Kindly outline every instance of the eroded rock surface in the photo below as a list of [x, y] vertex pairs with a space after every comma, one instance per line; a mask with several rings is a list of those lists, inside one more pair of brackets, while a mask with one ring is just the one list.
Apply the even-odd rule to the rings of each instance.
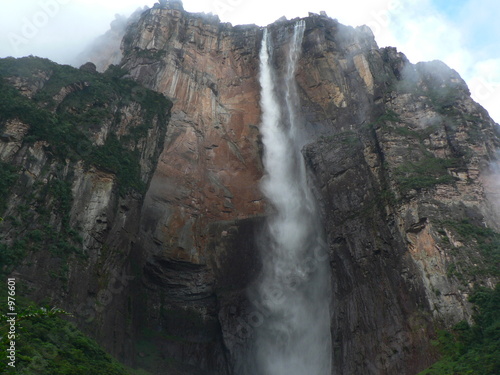
[[[122, 137], [141, 124], [142, 91], [132, 92], [133, 101], [120, 107], [120, 120], [89, 129], [94, 145], [105, 145], [110, 132], [115, 132], [128, 148], [140, 154], [141, 180], [149, 183], [145, 193], [122, 196], [117, 192], [117, 174], [76, 163], [63, 167], [63, 177], [72, 169], [72, 193], [71, 223], [78, 227], [91, 260], [81, 269], [70, 261], [67, 286], [72, 299], [66, 306], [80, 309], [80, 323], [115, 355], [130, 364], [158, 373], [201, 374], [238, 374], [252, 330], [262, 313], [247, 293], [261, 266], [256, 242], [261, 240], [268, 208], [258, 187], [264, 172], [261, 163], [258, 56], [263, 30], [255, 25], [237, 26], [221, 23], [216, 16], [186, 13], [178, 1], [164, 1], [130, 19], [121, 44], [120, 67], [127, 77], [172, 99], [173, 105], [166, 134], [155, 125], [136, 142]], [[498, 281], [498, 273], [482, 249], [481, 233], [500, 230], [499, 207], [495, 193], [499, 186], [497, 152], [500, 142], [498, 127], [471, 96], [459, 74], [439, 62], [412, 64], [393, 48], [378, 48], [368, 27], [349, 28], [325, 16], [312, 14], [305, 19], [306, 27], [297, 74], [304, 139], [303, 152], [322, 211], [332, 270], [332, 300], [333, 374], [416, 374], [437, 359], [429, 340], [438, 329], [472, 317], [467, 298], [474, 284], [492, 286]], [[29, 126], [17, 119], [4, 122], [0, 147], [1, 158], [26, 167], [26, 186], [48, 174], [41, 171], [49, 162], [41, 142], [28, 147], [21, 142]], [[282, 69], [295, 21], [280, 20], [270, 26], [278, 72]], [[12, 76], [9, 83], [31, 99], [51, 76], [40, 72], [27, 80]], [[18, 271], [25, 275], [32, 271], [31, 263], [48, 270], [58, 264], [53, 256], [32, 253]], [[85, 81], [64, 86], [52, 96], [58, 106], [74, 93], [86, 89]], [[104, 309], [96, 309], [96, 300], [125, 279], [125, 285]], [[49, 288], [49, 279], [36, 272], [28, 281], [33, 288], [43, 280], [52, 299], [60, 302], [60, 289]], [[114, 58], [103, 53], [99, 58], [104, 67]], [[22, 196], [14, 196], [10, 208], [21, 203]], [[91, 313], [95, 326], [85, 325]], [[464, 229], [472, 234], [466, 239]]]

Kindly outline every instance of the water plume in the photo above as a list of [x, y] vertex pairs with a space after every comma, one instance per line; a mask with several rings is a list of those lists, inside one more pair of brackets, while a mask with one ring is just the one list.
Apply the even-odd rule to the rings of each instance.
[[301, 121], [299, 112], [300, 104], [295, 77], [306, 23], [300, 20], [295, 26], [288, 46], [287, 57], [282, 73], [273, 68], [272, 38], [267, 28], [264, 33], [260, 54], [260, 75], [262, 120], [261, 131], [263, 136], [265, 176], [261, 188], [275, 211], [268, 217], [266, 243], [261, 249], [263, 264], [262, 274], [255, 288], [256, 300], [266, 313], [261, 325], [255, 329], [254, 342], [255, 369], [252, 375], [326, 375], [331, 373], [331, 343], [329, 306], [330, 294], [330, 280], [327, 253], [319, 210], [310, 185], [301, 149], [303, 142], [300, 130]]

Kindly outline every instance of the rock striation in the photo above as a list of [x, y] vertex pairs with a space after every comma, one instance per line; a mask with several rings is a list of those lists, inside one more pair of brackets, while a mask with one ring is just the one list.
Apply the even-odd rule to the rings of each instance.
[[[31, 250], [14, 270], [24, 281], [35, 300], [46, 298], [76, 312], [78, 323], [123, 362], [155, 373], [202, 374], [237, 374], [253, 329], [266, 314], [246, 292], [262, 268], [257, 245], [269, 207], [258, 186], [264, 173], [261, 161], [259, 55], [263, 29], [255, 25], [235, 26], [220, 22], [216, 16], [186, 12], [179, 1], [164, 1], [130, 19], [121, 43], [122, 60], [106, 72], [121, 71], [121, 82], [130, 79], [173, 100], [167, 129], [161, 123], [158, 112], [147, 132], [133, 142], [125, 136], [143, 123], [142, 107], [152, 93], [132, 88], [132, 101], [125, 105], [110, 104], [119, 120], [99, 122], [88, 134], [95, 146], [106, 145], [112, 132], [127, 149], [139, 152], [140, 178], [148, 188], [119, 194], [119, 172], [78, 161], [51, 162], [46, 140], [28, 143], [30, 124], [15, 116], [2, 121], [1, 160], [24, 168], [4, 216], [20, 208], [31, 185], [56, 177], [71, 182], [72, 201], [68, 220], [81, 236], [88, 259], [82, 263], [70, 259], [65, 279], [56, 281], [45, 275], [60, 266], [60, 259], [48, 252]], [[332, 374], [417, 374], [438, 358], [429, 341], [437, 330], [471, 318], [471, 307], [466, 300], [474, 285], [493, 286], [498, 280], [498, 266], [487, 249], [487, 236], [500, 231], [499, 204], [497, 200], [499, 130], [486, 111], [471, 99], [468, 88], [458, 74], [439, 61], [412, 64], [395, 48], [379, 48], [368, 27], [349, 28], [326, 16], [311, 14], [305, 20], [305, 31], [297, 73], [304, 136], [303, 153], [321, 207], [332, 272], [331, 330], [333, 341]], [[42, 69], [29, 76], [2, 73], [9, 85], [31, 100], [50, 83], [52, 72]], [[282, 20], [267, 27], [273, 40], [276, 70], [283, 69], [296, 20]], [[87, 91], [86, 79], [49, 91], [54, 111], [80, 112], [67, 104], [75, 92]], [[14, 241], [10, 226], [2, 227], [4, 241]], [[100, 55], [101, 70], [113, 60], [113, 56]], [[54, 212], [53, 221], [62, 225], [60, 215]], [[85, 108], [98, 108], [95, 101]]]

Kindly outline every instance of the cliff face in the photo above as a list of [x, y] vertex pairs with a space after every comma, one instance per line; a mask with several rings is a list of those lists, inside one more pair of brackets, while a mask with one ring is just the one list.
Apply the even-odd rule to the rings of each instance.
[[[105, 76], [95, 72], [95, 66], [87, 64], [79, 70], [34, 57], [18, 59], [9, 58], [0, 60], [2, 99], [0, 114], [1, 134], [0, 148], [2, 177], [1, 272], [17, 276], [20, 294], [33, 300], [63, 307], [74, 314], [76, 320], [86, 332], [93, 335], [119, 355], [131, 354], [132, 350], [128, 340], [133, 331], [130, 323], [132, 311], [127, 308], [127, 294], [122, 291], [132, 289], [132, 280], [137, 279], [137, 271], [133, 269], [131, 249], [138, 231], [137, 218], [140, 214], [143, 195], [150, 180], [163, 144], [171, 103], [162, 95], [145, 89], [131, 81], [120, 81], [120, 69], [110, 70]], [[109, 309], [123, 312], [119, 314], [102, 314]]]
[[[326, 226], [332, 251], [334, 287], [332, 331], [338, 347], [333, 360], [344, 373], [414, 373], [433, 360], [427, 338], [432, 334], [431, 321], [446, 326], [471, 316], [466, 299], [473, 282], [492, 284], [488, 276], [497, 275], [487, 264], [473, 238], [457, 243], [461, 222], [473, 231], [484, 226], [498, 230], [497, 212], [493, 211], [483, 184], [498, 146], [498, 128], [480, 107], [470, 99], [466, 86], [457, 74], [439, 62], [413, 65], [393, 49], [378, 49], [371, 45], [352, 52], [344, 62], [350, 74], [331, 78], [321, 67], [328, 56], [313, 57], [306, 49], [342, 51], [333, 43], [314, 43], [305, 47], [304, 68], [298, 79], [306, 93], [302, 99], [315, 109], [309, 113], [311, 123], [331, 123], [331, 133], [305, 146], [305, 155], [316, 178], [325, 210]], [[341, 93], [346, 101], [335, 108], [330, 101], [315, 100], [319, 92], [334, 98], [333, 93]]]
[[[265, 210], [258, 184], [262, 174], [259, 140], [259, 120], [258, 51], [261, 31], [254, 27], [232, 29], [231, 25], [221, 25], [217, 18], [188, 14], [178, 7], [163, 9], [158, 7], [146, 12], [139, 22], [129, 28], [123, 42], [124, 56], [122, 65], [137, 82], [175, 99], [165, 145], [145, 199], [140, 225], [141, 235], [138, 245], [143, 256], [144, 282], [150, 290], [146, 312], [147, 320], [157, 322], [164, 328], [157, 339], [162, 352], [169, 347], [174, 346], [176, 351], [166, 350], [168, 356], [180, 358], [184, 362], [221, 373], [229, 372], [235, 361], [228, 361], [219, 326], [228, 324], [226, 319], [217, 317], [226, 308], [239, 308], [240, 303], [232, 301], [232, 292], [244, 297], [244, 289], [258, 266], [255, 249], [252, 245], [254, 225]], [[182, 328], [191, 326], [193, 319], [203, 322], [201, 331]], [[174, 345], [169, 336], [181, 337], [183, 342]], [[234, 334], [228, 327], [227, 334]]]
[[[42, 269], [56, 268], [54, 255], [31, 251], [21, 266], [16, 268], [38, 299], [46, 296], [73, 309], [80, 307], [80, 325], [86, 326], [85, 320], [100, 323], [85, 327], [114, 354], [128, 362], [154, 372], [237, 374], [250, 338], [263, 313], [245, 293], [261, 266], [256, 244], [267, 209], [258, 185], [262, 176], [258, 68], [262, 29], [256, 26], [235, 26], [220, 23], [216, 17], [186, 13], [177, 1], [148, 9], [129, 25], [123, 39], [121, 69], [135, 81], [174, 100], [166, 136], [157, 121], [136, 143], [125, 142], [126, 149], [138, 149], [141, 181], [150, 183], [144, 193], [119, 194], [116, 185], [119, 172], [85, 166], [79, 160], [49, 163], [42, 139], [31, 145], [24, 140], [31, 126], [19, 118], [3, 121], [2, 160], [27, 168], [5, 215], [23, 203], [25, 192], [36, 181], [50, 180], [51, 173], [70, 183], [73, 196], [69, 222], [83, 237], [83, 247], [90, 257], [79, 270], [76, 260], [69, 262], [66, 291], [56, 288], [36, 289], [51, 282]], [[498, 127], [472, 98], [460, 76], [440, 62], [412, 64], [393, 48], [378, 48], [369, 29], [346, 27], [325, 16], [312, 15], [305, 19], [306, 27], [297, 75], [305, 136], [303, 152], [322, 208], [332, 267], [332, 300], [333, 374], [414, 374], [431, 364], [437, 356], [429, 343], [436, 327], [447, 327], [472, 315], [466, 298], [474, 284], [493, 286], [498, 279], [498, 266], [487, 241], [500, 229], [498, 202], [494, 199], [496, 151], [500, 145]], [[113, 131], [121, 142], [134, 126], [142, 125], [141, 105], [133, 102], [113, 109], [120, 119], [92, 128], [94, 145], [104, 145]], [[270, 26], [277, 70], [287, 56], [294, 21], [280, 21]], [[11, 85], [30, 98], [51, 76], [42, 70], [28, 79], [10, 78]], [[85, 88], [85, 80], [51, 95], [57, 114], [64, 105], [72, 93]], [[116, 285], [119, 275], [126, 286], [113, 294], [106, 309], [96, 308], [97, 299]], [[143, 103], [149, 92], [132, 88], [133, 99]]]

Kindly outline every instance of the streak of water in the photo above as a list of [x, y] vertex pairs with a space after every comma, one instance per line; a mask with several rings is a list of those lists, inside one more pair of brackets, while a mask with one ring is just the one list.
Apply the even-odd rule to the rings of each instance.
[[298, 110], [300, 104], [295, 77], [297, 65], [300, 55], [305, 23], [301, 20], [295, 26], [287, 54], [286, 65], [281, 75], [272, 66], [272, 37], [265, 29], [260, 54], [260, 75], [262, 120], [261, 131], [263, 136], [265, 176], [262, 183], [262, 190], [276, 211], [268, 219], [268, 239], [262, 248], [263, 270], [256, 289], [257, 298], [267, 313], [262, 325], [255, 329], [255, 375], [329, 375], [331, 371], [331, 342], [329, 304], [330, 294], [330, 277], [319, 211], [307, 178], [307, 172], [300, 148], [302, 144], [299, 128], [301, 119]]

